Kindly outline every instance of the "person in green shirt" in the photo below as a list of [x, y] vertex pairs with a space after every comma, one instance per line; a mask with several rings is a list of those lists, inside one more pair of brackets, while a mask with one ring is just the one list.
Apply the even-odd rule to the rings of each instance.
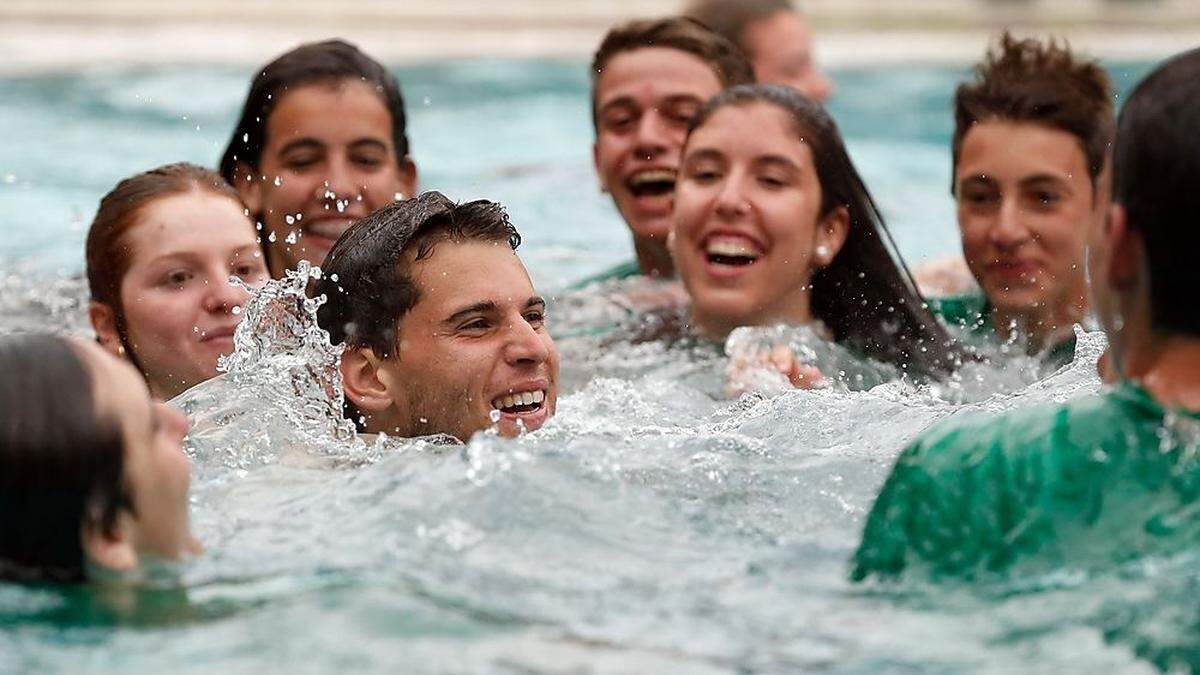
[[1109, 202], [1108, 159], [1114, 124], [1112, 87], [1108, 75], [1097, 63], [1082, 59], [1054, 41], [1018, 40], [1006, 33], [976, 68], [974, 79], [959, 86], [955, 96], [955, 128], [952, 145], [954, 195], [965, 263], [979, 288], [972, 292], [929, 300], [931, 309], [975, 347], [1014, 345], [1031, 355], [1050, 349], [1069, 362], [1073, 354], [1073, 326], [1087, 315], [1084, 255], [1086, 232], [1102, 218]]
[[1200, 536], [1200, 320], [1195, 298], [1200, 289], [1200, 269], [1188, 255], [1200, 249], [1200, 231], [1194, 220], [1200, 209], [1200, 49], [1170, 59], [1139, 84], [1120, 113], [1114, 159], [1114, 202], [1105, 221], [1092, 226], [1088, 260], [1094, 310], [1109, 339], [1109, 360], [1120, 382], [1112, 390], [1054, 407], [1015, 411], [994, 419], [968, 416], [953, 418], [919, 439], [902, 453], [870, 512], [851, 573], [853, 579], [897, 576], [910, 567], [921, 567], [934, 577], [970, 577], [1013, 570], [1017, 566], [1100, 565], [1141, 555], [1171, 553], [1195, 546]]

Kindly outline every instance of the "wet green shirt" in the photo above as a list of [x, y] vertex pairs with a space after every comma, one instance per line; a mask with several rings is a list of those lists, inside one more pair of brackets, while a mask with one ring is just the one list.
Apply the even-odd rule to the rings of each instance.
[[[971, 346], [982, 349], [1001, 347], [1002, 343], [992, 320], [992, 306], [981, 291], [963, 294], [925, 299], [931, 312], [945, 323], [961, 341]], [[1074, 335], [1052, 346], [1040, 355], [1044, 368], [1051, 372], [1071, 362], [1074, 357], [1076, 342]]]
[[911, 565], [926, 566], [932, 576], [972, 576], [980, 572], [1005, 570], [1019, 560], [1048, 565], [1122, 560], [1200, 542], [1200, 469], [1196, 457], [1200, 444], [1200, 414], [1169, 414], [1140, 387], [1124, 383], [1109, 393], [1082, 398], [1063, 405], [1014, 411], [996, 418], [973, 415], [953, 417], [921, 437], [902, 453], [870, 512], [861, 544], [854, 557], [853, 579], [896, 575]]
[[640, 268], [636, 260], [631, 260], [619, 264], [609, 269], [574, 283], [570, 286], [570, 290], [579, 290], [596, 283], [616, 279], [624, 279], [634, 277], [641, 274]]

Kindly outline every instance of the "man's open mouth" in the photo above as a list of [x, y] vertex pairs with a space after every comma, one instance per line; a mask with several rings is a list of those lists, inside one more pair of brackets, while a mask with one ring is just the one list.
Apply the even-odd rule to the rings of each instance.
[[534, 390], [533, 391], [521, 392], [500, 396], [492, 400], [492, 407], [502, 413], [511, 414], [520, 414], [534, 412], [542, 408], [545, 400], [545, 390]]
[[755, 263], [763, 254], [762, 249], [754, 242], [744, 237], [736, 236], [717, 235], [708, 238], [705, 243], [704, 252], [709, 262], [713, 264], [742, 267]]
[[632, 194], [636, 197], [661, 196], [671, 194], [675, 187], [677, 172], [670, 170], [647, 170], [636, 173], [627, 180], [627, 185]]

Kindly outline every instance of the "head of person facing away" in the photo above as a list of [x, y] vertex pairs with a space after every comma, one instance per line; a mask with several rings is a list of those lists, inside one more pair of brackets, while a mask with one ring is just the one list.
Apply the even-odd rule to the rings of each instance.
[[953, 185], [963, 249], [967, 264], [993, 309], [992, 320], [996, 329], [1027, 341], [1032, 352], [1061, 340], [1086, 313], [1085, 248], [1088, 230], [1106, 213], [1110, 191], [1109, 161], [1114, 125], [1112, 86], [1105, 71], [1093, 61], [1082, 60], [1054, 41], [1018, 40], [1006, 33], [975, 70], [974, 79], [959, 86], [955, 98], [955, 129], [953, 137]]
[[335, 344], [345, 343], [341, 366], [346, 398], [358, 410], [360, 428], [405, 437], [445, 433], [466, 442], [475, 432], [494, 426], [506, 437], [540, 428], [556, 411], [559, 357], [545, 324], [545, 302], [535, 291], [525, 268], [515, 252], [521, 238], [501, 205], [485, 200], [456, 204], [438, 192], [426, 192], [418, 197], [389, 204], [355, 224], [335, 245], [313, 297], [323, 295], [328, 299], [318, 312], [318, 322]]
[[790, 0], [692, 0], [683, 13], [709, 27], [736, 45], [751, 60], [756, 80], [761, 83], [791, 86], [815, 101], [824, 103], [834, 91], [833, 83], [820, 69], [814, 57], [812, 32], [808, 21]]
[[230, 283], [233, 276], [254, 287], [268, 278], [255, 227], [235, 191], [216, 173], [188, 163], [161, 166], [122, 180], [101, 201], [86, 240], [86, 269], [91, 299], [88, 314], [100, 344], [116, 356], [127, 359], [142, 372], [153, 396], [165, 400], [216, 375], [217, 357], [233, 352], [233, 333], [241, 318], [237, 310], [248, 298], [246, 291]]
[[46, 334], [0, 336], [0, 438], [0, 580], [82, 582], [95, 567], [119, 571], [133, 570], [148, 557], [174, 559], [199, 549], [188, 528], [189, 465], [181, 447], [189, 425], [180, 413], [152, 400], [140, 375], [128, 364], [93, 344]]
[[1162, 403], [1200, 411], [1200, 313], [1196, 299], [1200, 292], [1200, 266], [1191, 258], [1200, 247], [1200, 230], [1195, 223], [1200, 210], [1200, 50], [1191, 50], [1164, 63], [1138, 85], [1123, 106], [1117, 126], [1114, 160], [1113, 204], [1106, 220], [1095, 226], [1089, 253], [1091, 289], [1096, 312], [1109, 338], [1113, 366], [1122, 377], [1138, 380]]
[[672, 208], [672, 198], [684, 136], [690, 121], [703, 103], [726, 87], [754, 81], [750, 65], [732, 43], [691, 19], [677, 17], [657, 20], [637, 20], [617, 27], [608, 32], [594, 55], [591, 70], [593, 120], [596, 136], [592, 152], [602, 191], [609, 193], [631, 232], [641, 273], [665, 278], [673, 275], [672, 261], [666, 247]]
[[303, 260], [319, 266], [337, 239], [353, 221], [394, 200], [415, 194], [418, 174], [410, 155], [405, 111], [399, 83], [387, 69], [353, 45], [338, 39], [301, 45], [265, 65], [253, 79], [239, 119], [220, 163], [220, 172], [236, 189], [263, 230], [263, 244], [271, 274], [277, 278]]
[[680, 276], [693, 302], [693, 322], [699, 331], [721, 339], [737, 326], [823, 322], [834, 338], [871, 357], [897, 365], [916, 375], [940, 375], [953, 370], [960, 356], [950, 345], [950, 338], [926, 308], [902, 263], [892, 256], [890, 234], [849, 156], [834, 122], [824, 109], [792, 88], [776, 85], [743, 85], [722, 92], [698, 111], [687, 137], [676, 192], [672, 249]]

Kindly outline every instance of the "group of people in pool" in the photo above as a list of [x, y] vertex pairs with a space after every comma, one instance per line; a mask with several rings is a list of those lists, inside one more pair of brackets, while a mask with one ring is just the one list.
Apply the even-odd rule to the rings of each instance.
[[[1116, 123], [1111, 82], [1103, 69], [1059, 44], [1004, 35], [954, 96], [953, 180], [964, 258], [979, 288], [962, 296], [926, 301], [892, 246], [886, 225], [822, 101], [833, 89], [811, 60], [805, 19], [784, 0], [694, 3], [690, 17], [632, 21], [607, 33], [591, 61], [595, 172], [632, 234], [636, 259], [605, 277], [645, 275], [686, 289], [694, 334], [719, 341], [740, 325], [809, 325], [829, 339], [918, 379], [944, 379], [969, 359], [996, 358], [989, 345], [1070, 361], [1076, 323], [1091, 317], [1109, 334], [1106, 378], [1121, 385], [1099, 399], [1024, 418], [987, 421], [968, 432], [934, 431], [903, 454], [870, 519], [855, 574], [894, 573], [958, 535], [1018, 546], [1023, 523], [1000, 496], [994, 513], [946, 506], [1004, 471], [979, 472], [983, 462], [1027, 470], [1044, 455], [1089, 457], [1102, 445], [1109, 477], [1140, 451], [1168, 410], [1200, 411], [1200, 317], [1190, 300], [1200, 280], [1184, 254], [1200, 235], [1190, 226], [1200, 173], [1200, 52], [1170, 59], [1137, 87]], [[297, 47], [258, 70], [217, 173], [188, 163], [164, 166], [124, 179], [101, 201], [85, 245], [95, 345], [47, 335], [0, 338], [0, 531], [0, 577], [82, 581], [91, 565], [130, 570], [145, 555], [174, 558], [198, 548], [187, 527], [188, 469], [181, 448], [188, 424], [162, 402], [215, 375], [218, 356], [228, 353], [249, 289], [306, 261], [321, 266], [319, 323], [344, 350], [341, 367], [345, 395], [362, 432], [406, 436], [444, 433], [463, 440], [492, 426], [506, 437], [540, 428], [556, 411], [559, 357], [546, 325], [546, 305], [515, 252], [522, 239], [501, 205], [485, 200], [457, 203], [437, 192], [419, 192], [399, 83], [383, 66], [347, 42], [333, 40]], [[773, 352], [767, 361], [798, 387], [822, 386], [822, 372], [792, 355]], [[1056, 496], [1045, 486], [1025, 502]], [[931, 530], [927, 518], [953, 520]]]

